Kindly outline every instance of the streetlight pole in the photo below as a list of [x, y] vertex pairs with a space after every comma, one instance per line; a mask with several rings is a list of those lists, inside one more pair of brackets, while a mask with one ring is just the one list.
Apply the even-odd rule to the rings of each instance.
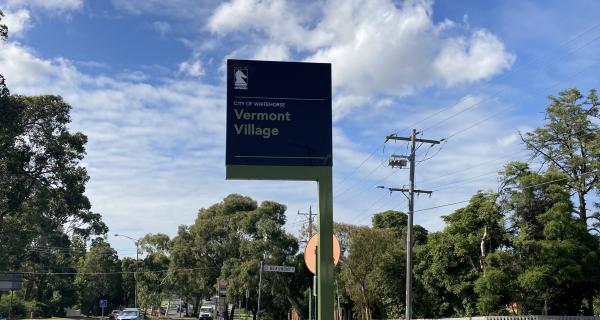
[[134, 307], [137, 308], [137, 272], [139, 265], [139, 240], [133, 238], [126, 235], [120, 234], [114, 234], [115, 237], [124, 237], [134, 241], [134, 242], [136, 246], [136, 271], [134, 271], [134, 280], [135, 284], [134, 291]]

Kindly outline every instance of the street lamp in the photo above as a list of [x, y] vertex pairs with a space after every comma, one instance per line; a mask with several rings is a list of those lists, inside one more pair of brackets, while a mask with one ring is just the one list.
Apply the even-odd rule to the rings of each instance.
[[134, 241], [134, 242], [136, 246], [136, 271], [134, 271], [134, 279], [135, 283], [134, 292], [134, 307], [137, 308], [137, 272], [139, 265], [138, 267], [139, 251], [139, 240], [133, 238], [129, 236], [121, 234], [114, 234], [115, 237], [124, 237]]

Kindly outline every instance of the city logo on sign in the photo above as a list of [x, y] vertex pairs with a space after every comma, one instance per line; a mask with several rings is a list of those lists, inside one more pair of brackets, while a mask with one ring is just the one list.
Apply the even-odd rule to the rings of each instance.
[[248, 69], [246, 68], [242, 68], [236, 67], [238, 68], [234, 68], [234, 88], [240, 90], [247, 90], [248, 88]]

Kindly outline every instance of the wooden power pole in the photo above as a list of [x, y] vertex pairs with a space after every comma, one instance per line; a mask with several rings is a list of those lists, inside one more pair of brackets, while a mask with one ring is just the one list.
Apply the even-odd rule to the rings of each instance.
[[411, 151], [409, 156], [401, 156], [393, 155], [389, 162], [392, 167], [401, 167], [406, 164], [406, 158], [410, 163], [410, 170], [409, 177], [410, 181], [409, 188], [388, 188], [391, 192], [395, 191], [408, 192], [408, 211], [407, 234], [406, 278], [406, 299], [405, 320], [412, 320], [412, 278], [413, 256], [412, 252], [414, 243], [413, 238], [414, 195], [415, 193], [422, 194], [431, 194], [433, 191], [419, 190], [414, 190], [415, 170], [415, 164], [416, 142], [432, 144], [439, 144], [441, 141], [416, 138], [417, 132], [414, 128], [410, 137], [398, 137], [397, 135], [393, 134], [386, 137], [386, 142], [389, 140], [394, 140], [409, 141]]

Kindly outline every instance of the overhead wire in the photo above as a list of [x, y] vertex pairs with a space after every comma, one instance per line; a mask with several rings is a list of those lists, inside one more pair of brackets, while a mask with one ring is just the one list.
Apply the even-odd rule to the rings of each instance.
[[[434, 128], [447, 121], [459, 115], [480, 105], [484, 102], [498, 96], [505, 91], [509, 89], [505, 88], [502, 88], [490, 96], [464, 108], [457, 112], [429, 126], [422, 131], [425, 131]], [[592, 44], [594, 42], [600, 39], [600, 34], [589, 41], [578, 47], [574, 49], [567, 52], [567, 54], [572, 54], [581, 50]], [[551, 65], [547, 63], [544, 68], [536, 70], [534, 74], [540, 73], [546, 69]], [[555, 59], [552, 62], [558, 61], [560, 57]]]
[[27, 271], [0, 271], [0, 274], [5, 273], [21, 273], [25, 275], [87, 275], [91, 276], [102, 275], [111, 275], [134, 274], [161, 273], [173, 271], [181, 272], [186, 271], [209, 270], [220, 270], [220, 268], [214, 267], [205, 266], [203, 267], [181, 268], [177, 268], [157, 270], [124, 271], [98, 272], [49, 272]]
[[[408, 130], [413, 127], [423, 122], [428, 120], [445, 111], [459, 105], [462, 102], [468, 98], [468, 96], [463, 97], [456, 103], [443, 108], [434, 112], [396, 132], [396, 134], [403, 131]], [[559, 48], [565, 46], [574, 42], [583, 36], [591, 31], [600, 27], [600, 24], [594, 24], [583, 31], [577, 34], [569, 40], [565, 41], [558, 45]], [[382, 146], [378, 146], [356, 167], [352, 171], [351, 173], [345, 175], [345, 177], [337, 184], [342, 184], [359, 170]], [[538, 57], [528, 62], [525, 66], [528, 64], [533, 66], [535, 62], [543, 59], [549, 56], [549, 53], [545, 56]], [[594, 38], [583, 46], [575, 50], [567, 52], [567, 54], [571, 54], [585, 47], [590, 44], [598, 38]], [[516, 72], [514, 68], [508, 72], [503, 74], [500, 78], [506, 77], [508, 74]], [[489, 83], [488, 86], [492, 86]], [[456, 135], [456, 133], [450, 136]], [[385, 146], [385, 143], [382, 145]]]
[[[443, 207], [447, 207], [453, 205], [468, 202], [471, 200], [469, 198], [468, 200], [464, 200], [456, 202], [449, 203], [426, 208], [415, 210], [414, 211], [414, 212], [418, 212], [427, 211]], [[561, 178], [548, 181], [541, 183], [526, 186], [521, 189], [528, 189], [553, 183], [563, 181], [567, 181], [571, 179], [571, 177], [563, 177], [565, 178]], [[596, 170], [588, 172], [585, 174], [600, 173], [600, 170]]]

